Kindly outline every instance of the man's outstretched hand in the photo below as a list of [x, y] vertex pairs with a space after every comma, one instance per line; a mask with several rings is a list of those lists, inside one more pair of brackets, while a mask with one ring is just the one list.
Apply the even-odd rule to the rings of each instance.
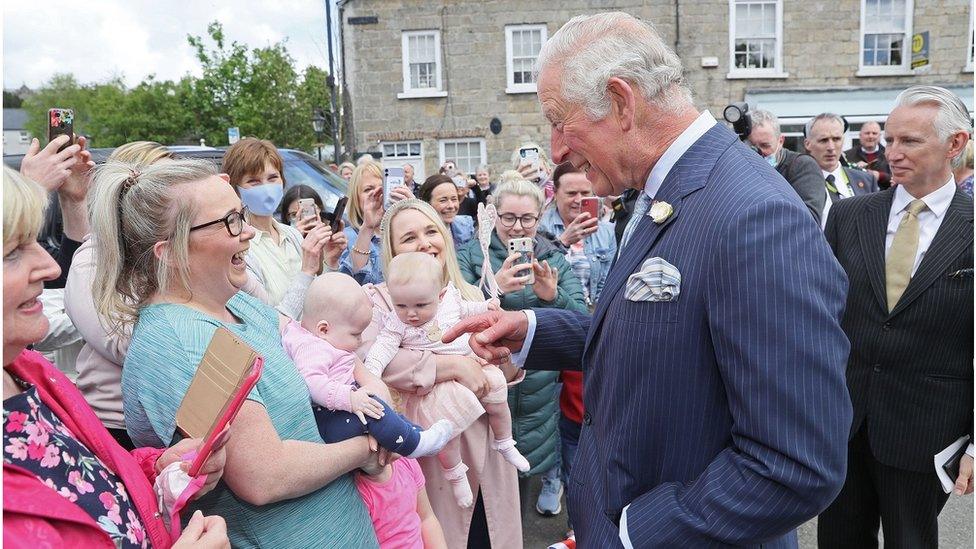
[[445, 332], [442, 339], [443, 343], [449, 343], [464, 333], [471, 333], [470, 345], [475, 354], [495, 365], [504, 364], [512, 354], [521, 350], [528, 328], [528, 319], [525, 313], [508, 311], [490, 311], [486, 313], [466, 318]]

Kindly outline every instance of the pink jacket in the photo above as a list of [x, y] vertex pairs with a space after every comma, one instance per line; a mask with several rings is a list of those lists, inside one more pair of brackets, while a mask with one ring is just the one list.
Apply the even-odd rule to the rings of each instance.
[[[159, 515], [152, 483], [155, 477], [155, 462], [164, 450], [147, 448], [138, 449], [130, 453], [123, 449], [107, 431], [71, 381], [35, 351], [24, 351], [6, 369], [36, 387], [40, 398], [78, 439], [120, 477], [144, 525], [152, 547], [158, 549], [171, 547], [172, 542]], [[44, 484], [32, 473], [20, 467], [4, 463], [3, 468], [3, 540], [6, 547], [29, 549], [73, 547], [114, 548], [108, 536], [86, 512]]]
[[350, 397], [355, 379], [354, 372], [357, 358], [354, 353], [337, 349], [327, 341], [317, 337], [302, 327], [298, 322], [292, 320], [287, 323], [281, 338], [282, 345], [295, 364], [305, 381], [313, 402], [330, 410], [352, 411]]
[[[459, 436], [463, 461], [469, 468], [467, 475], [474, 493], [482, 492], [491, 546], [501, 548], [519, 548], [523, 545], [519, 501], [517, 470], [505, 461], [499, 453], [490, 449], [491, 436], [486, 415], [482, 415]], [[436, 457], [418, 459], [427, 483], [426, 487], [431, 506], [442, 527], [448, 547], [466, 547], [473, 514], [473, 508], [464, 509], [458, 506]], [[436, 376], [436, 361], [431, 351], [413, 351], [401, 348], [383, 373], [383, 381], [399, 392], [405, 403], [403, 408], [410, 408], [406, 402], [415, 396], [429, 393], [434, 385]], [[392, 302], [385, 285], [366, 285], [365, 289], [372, 300], [374, 308], [373, 323], [363, 334], [363, 343], [358, 353], [362, 357], [368, 352], [379, 330], [382, 316], [392, 310]]]

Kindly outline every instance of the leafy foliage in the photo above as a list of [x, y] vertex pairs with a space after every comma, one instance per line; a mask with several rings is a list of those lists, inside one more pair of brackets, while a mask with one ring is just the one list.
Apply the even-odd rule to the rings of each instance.
[[[242, 135], [270, 139], [279, 147], [311, 149], [316, 139], [311, 126], [312, 108], [320, 108], [329, 113], [327, 73], [318, 67], [308, 66], [300, 75], [284, 43], [251, 49], [237, 42], [227, 43], [221, 24], [215, 21], [208, 26], [206, 38], [189, 35], [187, 40], [202, 68], [201, 77], [186, 76], [178, 81], [158, 81], [152, 75], [130, 90], [119, 78], [96, 84], [81, 84], [70, 74], [58, 74], [22, 103], [28, 114], [27, 129], [34, 135], [45, 136], [47, 131], [46, 109], [53, 107], [73, 108], [75, 112], [75, 133], [90, 135], [94, 147], [111, 147], [135, 140], [151, 140], [166, 144], [198, 144], [201, 137], [210, 146], [227, 145], [227, 128], [238, 126]], [[322, 140], [329, 140], [329, 125]]]

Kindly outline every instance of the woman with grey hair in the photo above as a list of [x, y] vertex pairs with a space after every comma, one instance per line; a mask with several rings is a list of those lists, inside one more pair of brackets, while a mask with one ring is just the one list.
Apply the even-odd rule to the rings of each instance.
[[234, 547], [286, 546], [291, 547], [320, 546], [324, 540], [335, 546], [377, 546], [370, 520], [348, 472], [377, 462], [364, 438], [323, 445], [317, 430], [304, 381], [281, 345], [280, 332], [287, 318], [241, 290], [248, 279], [245, 259], [254, 231], [245, 221], [245, 211], [225, 176], [218, 176], [212, 163], [193, 160], [175, 160], [134, 169], [128, 164], [108, 163], [96, 174], [94, 234], [98, 242], [95, 300], [99, 313], [116, 331], [135, 324], [123, 367], [122, 388], [127, 430], [136, 445], [158, 447], [170, 444], [176, 438], [175, 414], [216, 328], [225, 327], [265, 357], [263, 374], [236, 417], [228, 446], [224, 482], [189, 507], [226, 516], [229, 536]]

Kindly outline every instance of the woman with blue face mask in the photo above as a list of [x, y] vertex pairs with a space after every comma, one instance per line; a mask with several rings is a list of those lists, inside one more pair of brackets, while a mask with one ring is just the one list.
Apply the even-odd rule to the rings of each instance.
[[284, 189], [283, 161], [276, 148], [270, 141], [246, 137], [230, 147], [225, 154], [221, 170], [229, 176], [231, 184], [240, 197], [243, 205], [247, 210], [247, 221], [255, 230], [256, 234], [246, 255], [247, 270], [267, 291], [271, 305], [284, 312], [295, 312], [301, 310], [305, 292], [312, 279], [324, 270], [339, 270], [339, 258], [347, 244], [345, 235], [340, 232], [334, 235], [329, 225], [317, 220], [304, 220], [303, 229], [309, 229], [305, 236], [295, 228], [277, 221], [274, 216], [282, 200]]

